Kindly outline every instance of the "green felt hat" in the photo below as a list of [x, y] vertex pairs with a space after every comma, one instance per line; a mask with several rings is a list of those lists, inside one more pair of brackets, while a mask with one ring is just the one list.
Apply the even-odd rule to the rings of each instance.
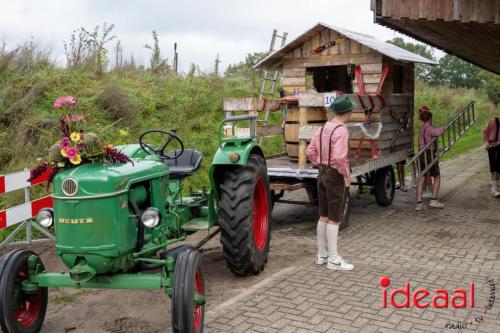
[[345, 113], [350, 112], [358, 106], [357, 103], [351, 100], [348, 95], [342, 95], [338, 97], [337, 97], [334, 101], [330, 106], [331, 111], [338, 114], [342, 114]]

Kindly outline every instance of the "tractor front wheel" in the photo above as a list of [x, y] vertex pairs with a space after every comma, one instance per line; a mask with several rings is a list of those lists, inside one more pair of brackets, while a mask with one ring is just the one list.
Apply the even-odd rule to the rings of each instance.
[[34, 292], [27, 292], [22, 289], [22, 282], [28, 279], [30, 274], [28, 264], [28, 260], [30, 256], [36, 256], [35, 252], [24, 250], [14, 250], [4, 255], [0, 263], [0, 325], [3, 331], [7, 333], [36, 333], [40, 331], [43, 324], [47, 308], [48, 294], [47, 288], [40, 288]]
[[260, 155], [250, 155], [246, 166], [226, 170], [221, 185], [221, 195], [219, 205], [219, 217], [218, 221], [221, 228], [221, 242], [223, 246], [223, 253], [229, 268], [232, 272], [241, 275], [257, 274], [262, 271], [267, 260], [271, 235], [270, 229], [271, 198], [265, 160]]
[[192, 249], [186, 249], [179, 254], [176, 261], [174, 273], [172, 300], [172, 331], [175, 333], [203, 333], [205, 306], [205, 294], [204, 279], [199, 251]]

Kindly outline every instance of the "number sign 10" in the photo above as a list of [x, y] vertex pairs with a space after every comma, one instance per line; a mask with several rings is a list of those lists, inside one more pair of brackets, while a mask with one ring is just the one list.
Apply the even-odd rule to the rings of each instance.
[[334, 101], [337, 96], [337, 94], [335, 93], [324, 93], [324, 106], [326, 107], [330, 107], [330, 106]]

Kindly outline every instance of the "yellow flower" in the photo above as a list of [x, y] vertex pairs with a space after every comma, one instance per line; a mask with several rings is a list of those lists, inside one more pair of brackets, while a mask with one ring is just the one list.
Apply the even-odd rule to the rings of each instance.
[[70, 159], [70, 162], [74, 165], [79, 165], [81, 162], [81, 156], [79, 155], [75, 156], [74, 158]]
[[67, 150], [63, 148], [60, 152], [63, 157], [67, 157], [66, 151]]
[[74, 133], [71, 133], [70, 137], [71, 141], [76, 142], [78, 142], [80, 139], [80, 134], [76, 132], [72, 132]]

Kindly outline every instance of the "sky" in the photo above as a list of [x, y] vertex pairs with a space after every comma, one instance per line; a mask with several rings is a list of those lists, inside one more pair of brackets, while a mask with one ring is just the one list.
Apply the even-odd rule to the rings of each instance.
[[[369, 0], [311, 0], [307, 1], [287, 0], [253, 0], [249, 1], [235, 0], [99, 0], [0, 0], [0, 41], [5, 38], [8, 47], [12, 48], [32, 38], [40, 46], [52, 49], [52, 56], [62, 64], [64, 57], [63, 41], [68, 41], [73, 30], [81, 26], [90, 29], [105, 22], [115, 25], [114, 33], [122, 44], [124, 56], [128, 57], [132, 54], [140, 64], [148, 65], [150, 51], [144, 48], [143, 44], [152, 44], [151, 32], [155, 29], [158, 33], [162, 55], [172, 61], [174, 41], [178, 43], [179, 63], [180, 70], [186, 71], [192, 63], [198, 64], [203, 71], [210, 71], [218, 54], [223, 68], [243, 60], [247, 53], [267, 51], [270, 41], [273, 29], [288, 32], [288, 41], [292, 40], [319, 22], [325, 23], [372, 35], [383, 40], [403, 35], [374, 23]], [[107, 47], [112, 50], [113, 42]]]

